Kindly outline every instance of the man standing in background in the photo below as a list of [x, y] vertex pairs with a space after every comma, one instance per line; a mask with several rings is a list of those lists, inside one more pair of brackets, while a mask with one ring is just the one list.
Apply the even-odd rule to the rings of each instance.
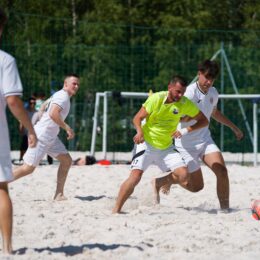
[[[16, 64], [15, 59], [10, 55], [0, 49], [0, 226], [3, 244], [2, 251], [5, 254], [12, 254], [12, 240], [11, 242], [12, 234], [12, 204], [8, 190], [8, 182], [13, 179], [12, 170], [10, 151], [10, 145], [7, 121], [5, 111], [7, 105], [12, 113], [28, 130], [28, 141], [29, 147], [33, 147], [37, 144], [37, 139], [33, 128], [31, 122], [20, 98], [22, 94], [22, 86]], [[0, 39], [2, 34], [7, 18], [3, 10], [0, 9]]]
[[67, 139], [69, 140], [74, 138], [74, 131], [65, 121], [70, 109], [70, 98], [76, 94], [79, 88], [79, 77], [75, 74], [70, 74], [65, 77], [63, 88], [57, 92], [42, 104], [44, 111], [39, 120], [34, 127], [38, 140], [37, 146], [34, 148], [28, 148], [24, 156], [24, 164], [14, 170], [14, 180], [18, 179], [24, 176], [31, 174], [39, 164], [43, 157], [48, 154], [60, 162], [57, 175], [57, 185], [54, 200], [60, 201], [67, 199], [64, 195], [64, 186], [66, 181], [67, 175], [72, 163], [72, 159], [64, 145], [58, 137], [59, 132], [61, 128], [65, 130], [67, 134]]

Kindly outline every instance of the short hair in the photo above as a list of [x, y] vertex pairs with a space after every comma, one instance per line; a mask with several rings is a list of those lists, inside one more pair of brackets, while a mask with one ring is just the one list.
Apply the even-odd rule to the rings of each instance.
[[93, 156], [86, 156], [85, 159], [85, 164], [88, 165], [92, 165], [96, 163], [97, 161], [95, 157]]
[[174, 75], [169, 82], [169, 84], [171, 84], [176, 85], [174, 84], [179, 83], [184, 87], [186, 87], [188, 83], [187, 84], [187, 80], [183, 77], [179, 75]]
[[0, 27], [3, 27], [7, 21], [7, 17], [3, 9], [1, 7], [0, 10]]
[[74, 73], [70, 73], [66, 75], [64, 79], [64, 82], [67, 78], [74, 77], [75, 77], [79, 79], [80, 78], [78, 74]]
[[29, 97], [28, 100], [29, 104], [31, 101], [35, 101], [37, 100], [33, 97]]
[[219, 67], [218, 62], [207, 59], [198, 65], [198, 71], [199, 71], [208, 78], [215, 79], [216, 79], [219, 73]]

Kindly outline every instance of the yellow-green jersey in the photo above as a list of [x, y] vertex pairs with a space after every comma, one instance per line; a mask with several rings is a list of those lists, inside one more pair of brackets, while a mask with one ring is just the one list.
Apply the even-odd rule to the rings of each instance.
[[196, 116], [199, 112], [198, 107], [194, 103], [184, 96], [177, 102], [166, 104], [165, 103], [168, 95], [168, 91], [161, 91], [163, 92], [158, 92], [150, 96], [143, 105], [143, 106], [149, 115], [146, 119], [146, 123], [142, 126], [145, 141], [155, 148], [163, 150], [168, 148], [172, 143], [172, 135], [176, 130], [181, 117], [185, 115], [192, 117]]

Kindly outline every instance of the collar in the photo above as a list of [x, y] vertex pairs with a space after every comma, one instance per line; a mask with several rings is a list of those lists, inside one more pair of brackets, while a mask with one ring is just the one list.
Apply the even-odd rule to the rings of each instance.
[[196, 81], [196, 84], [197, 88], [203, 95], [207, 95], [208, 93], [209, 92], [206, 93], [201, 89], [198, 83], [198, 81]]

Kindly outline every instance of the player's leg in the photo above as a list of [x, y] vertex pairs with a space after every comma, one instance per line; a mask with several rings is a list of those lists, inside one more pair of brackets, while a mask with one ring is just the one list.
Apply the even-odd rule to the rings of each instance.
[[215, 152], [209, 153], [204, 155], [203, 160], [206, 165], [215, 173], [217, 180], [217, 194], [219, 201], [221, 209], [228, 209], [229, 207], [229, 183], [228, 172], [222, 155], [221, 152], [217, 151]]
[[120, 213], [121, 209], [125, 202], [134, 191], [135, 188], [141, 179], [143, 172], [144, 171], [137, 169], [133, 169], [135, 170], [132, 170], [129, 176], [122, 184], [120, 188], [119, 193], [117, 198], [116, 203], [112, 211], [112, 213]]
[[184, 159], [181, 157], [180, 153], [175, 150], [173, 146], [168, 149], [161, 152], [161, 157], [157, 157], [156, 165], [164, 172], [170, 171], [171, 172], [167, 175], [163, 177], [159, 178], [155, 178], [152, 182], [153, 186], [155, 203], [159, 203], [160, 202], [160, 198], [159, 193], [162, 187], [168, 188], [170, 189], [171, 184], [178, 184], [182, 186], [186, 186], [188, 185], [189, 177], [188, 170], [185, 163]]
[[54, 196], [54, 200], [61, 201], [59, 200], [64, 200], [68, 199], [64, 196], [64, 188], [68, 173], [70, 168], [72, 164], [72, 160], [71, 156], [67, 153], [65, 154], [59, 154], [56, 158], [60, 163], [58, 170], [57, 177], [57, 182], [56, 191]]
[[114, 207], [112, 211], [112, 213], [120, 213], [121, 209], [123, 206], [125, 202], [134, 191], [134, 190], [136, 186], [140, 181], [142, 177], [143, 172], [146, 170], [151, 163], [152, 157], [152, 153], [150, 150], [150, 146], [148, 146], [145, 142], [134, 146], [135, 147], [131, 165], [131, 169], [132, 169], [128, 178], [121, 184], [117, 199]]
[[53, 163], [53, 158], [51, 156], [47, 155], [47, 160], [49, 165], [52, 165]]
[[189, 174], [188, 183], [180, 183], [178, 179], [179, 178], [173, 178], [171, 173], [166, 176], [160, 178], [156, 178], [155, 181], [158, 190], [165, 194], [169, 194], [171, 185], [174, 184], [178, 184], [182, 186], [184, 188], [192, 192], [197, 192], [202, 189], [203, 189], [204, 184], [199, 161], [200, 150], [195, 148], [192, 148], [188, 150], [181, 147], [178, 147], [179, 154], [178, 156], [182, 158], [185, 162], [186, 166], [187, 164]]
[[22, 138], [22, 140], [20, 148], [20, 156], [19, 161], [22, 161], [23, 159], [23, 157], [25, 153], [28, 148], [28, 137], [27, 135], [23, 135]]
[[54, 200], [55, 200], [59, 201], [68, 199], [64, 196], [64, 188], [68, 173], [69, 170], [72, 164], [72, 159], [65, 147], [58, 137], [56, 137], [56, 138], [52, 144], [47, 150], [47, 154], [54, 158], [56, 158], [60, 163], [57, 174], [57, 183], [56, 190], [54, 196]]
[[154, 179], [158, 192], [160, 191], [164, 194], [168, 195], [172, 184], [178, 184], [187, 190], [193, 192], [197, 192], [203, 189], [204, 187], [204, 182], [201, 170], [201, 168], [199, 168], [199, 169], [193, 172], [189, 173], [188, 183], [185, 184], [179, 183], [178, 179], [174, 179], [172, 176], [172, 173], [169, 174], [163, 177]]
[[47, 148], [49, 144], [46, 145], [46, 144], [38, 140], [36, 147], [30, 148], [32, 147], [29, 147], [23, 157], [24, 163], [23, 165], [18, 167], [14, 169], [13, 173], [14, 179], [12, 180], [16, 180], [20, 178], [30, 174], [34, 171], [36, 167], [40, 162], [46, 153], [46, 152], [48, 148]]
[[2, 249], [4, 254], [11, 254], [12, 250], [12, 241], [11, 243], [12, 235], [12, 214], [13, 216], [12, 204], [11, 200], [9, 196], [7, 183], [5, 182], [0, 182], [0, 227], [2, 235], [2, 241], [3, 245]]
[[25, 163], [24, 164], [18, 167], [13, 170], [13, 175], [14, 177], [12, 181], [14, 181], [20, 178], [28, 175], [32, 173], [35, 169], [36, 168], [32, 165], [29, 165]]

